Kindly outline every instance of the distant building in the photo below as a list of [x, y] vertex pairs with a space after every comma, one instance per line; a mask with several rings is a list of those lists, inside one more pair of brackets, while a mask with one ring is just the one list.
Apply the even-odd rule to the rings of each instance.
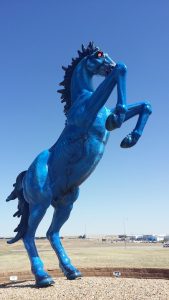
[[143, 241], [148, 242], [157, 242], [157, 237], [154, 235], [143, 235]]
[[[165, 237], [164, 235], [156, 235], [157, 239], [157, 242], [163, 242]], [[169, 239], [168, 238], [168, 240], [169, 240]]]

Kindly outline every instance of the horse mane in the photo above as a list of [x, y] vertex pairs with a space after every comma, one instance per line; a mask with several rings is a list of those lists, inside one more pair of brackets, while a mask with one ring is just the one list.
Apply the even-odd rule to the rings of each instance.
[[64, 109], [65, 116], [66, 115], [71, 106], [71, 93], [70, 89], [71, 85], [71, 79], [75, 68], [82, 59], [87, 56], [90, 55], [96, 51], [100, 49], [99, 48], [95, 46], [93, 42], [89, 42], [89, 43], [86, 49], [82, 43], [82, 51], [79, 50], [77, 51], [79, 56], [75, 58], [72, 58], [72, 60], [71, 64], [66, 67], [62, 66], [62, 68], [65, 72], [64, 79], [59, 85], [64, 87], [56, 92], [62, 93], [61, 94], [61, 101], [62, 103], [65, 102]]

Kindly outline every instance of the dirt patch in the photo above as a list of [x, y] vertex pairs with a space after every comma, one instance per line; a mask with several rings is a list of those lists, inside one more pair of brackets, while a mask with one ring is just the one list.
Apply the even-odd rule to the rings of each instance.
[[[169, 279], [169, 271], [168, 269], [148, 268], [79, 268], [79, 269], [82, 273], [84, 277], [113, 277], [130, 278], [159, 279]], [[19, 281], [34, 280], [34, 277], [30, 271], [14, 272], [10, 271], [12, 272], [6, 272], [0, 273], [0, 283], [3, 284], [8, 284], [10, 281], [10, 276], [17, 276], [18, 280]], [[49, 274], [54, 278], [59, 277], [63, 277], [63, 276], [62, 272], [58, 269], [48, 269]]]

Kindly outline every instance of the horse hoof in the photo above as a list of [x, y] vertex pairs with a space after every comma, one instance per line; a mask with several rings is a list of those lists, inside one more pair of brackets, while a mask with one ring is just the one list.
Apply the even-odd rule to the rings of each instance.
[[118, 124], [117, 120], [118, 118], [116, 114], [112, 113], [111, 116], [110, 114], [108, 118], [107, 118], [105, 126], [108, 131], [111, 131], [118, 128], [119, 127]]
[[132, 132], [125, 137], [122, 141], [120, 145], [122, 148], [129, 148], [135, 145], [139, 139], [141, 135], [139, 133], [132, 131], [134, 132]]
[[41, 287], [47, 287], [53, 285], [55, 283], [51, 276], [47, 275], [49, 276], [36, 277], [36, 287], [40, 288]]
[[74, 268], [71, 264], [69, 268], [68, 265], [64, 267], [61, 263], [59, 265], [62, 271], [68, 280], [74, 280], [78, 278], [81, 278], [83, 276], [81, 272], [78, 269]]
[[66, 276], [67, 279], [70, 280], [74, 280], [78, 278], [81, 278], [82, 277], [82, 273], [78, 270], [76, 270], [76, 271], [72, 273], [68, 273]]

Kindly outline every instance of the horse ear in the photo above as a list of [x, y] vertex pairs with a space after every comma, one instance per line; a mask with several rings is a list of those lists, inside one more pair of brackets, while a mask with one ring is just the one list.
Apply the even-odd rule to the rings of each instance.
[[95, 42], [91, 41], [89, 43], [89, 48], [92, 48], [93, 50], [94, 43]]

